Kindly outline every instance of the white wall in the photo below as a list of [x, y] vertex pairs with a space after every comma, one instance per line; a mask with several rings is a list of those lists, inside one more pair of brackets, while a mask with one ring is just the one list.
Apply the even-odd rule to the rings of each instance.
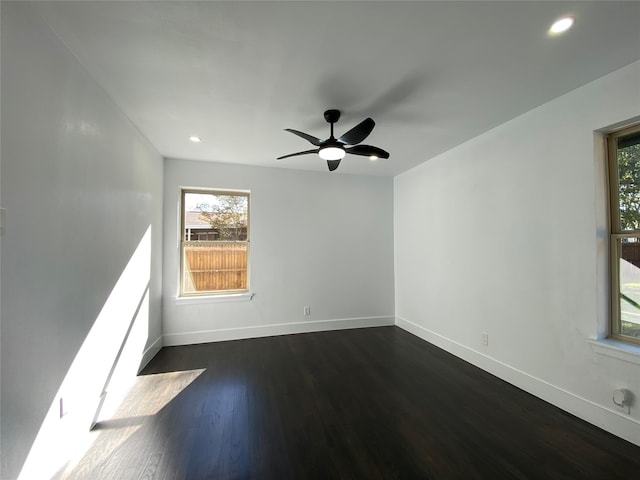
[[[628, 417], [611, 410], [611, 390], [627, 386], [640, 398], [639, 365], [595, 352], [589, 339], [603, 335], [606, 323], [606, 252], [601, 153], [595, 131], [640, 114], [640, 64], [631, 65], [503, 125], [392, 180], [386, 179], [166, 159], [163, 190], [162, 160], [48, 29], [30, 14], [29, 5], [2, 3], [2, 155], [1, 204], [7, 211], [1, 269], [1, 478], [46, 478], [58, 468], [91, 418], [107, 378], [129, 378], [160, 346], [163, 334], [167, 345], [391, 323], [395, 306], [397, 324], [496, 374], [635, 443], [640, 443], [639, 399]], [[251, 302], [176, 303], [178, 271], [177, 227], [179, 186], [247, 189], [252, 191]], [[489, 332], [489, 346], [480, 345], [480, 332]], [[311, 305], [311, 316], [302, 315], [303, 305]], [[59, 419], [60, 397], [67, 413]]]
[[[2, 295], [0, 293], [0, 429], [1, 429], [2, 405], [1, 401], [2, 397], [2, 387], [1, 376], [2, 366], [1, 335], [1, 327], [2, 323], [1, 314], [2, 310], [1, 305], [1, 299]], [[1, 201], [0, 203], [0, 272], [1, 270], [1, 264], [2, 240], [3, 232], [2, 227], [4, 220], [4, 216]], [[1, 114], [0, 116], [0, 201], [1, 199], [2, 167], [1, 130]], [[0, 431], [0, 474], [1, 476], [2, 454], [1, 456], [2, 448], [2, 439], [1, 430]], [[2, 51], [1, 30], [1, 22], [0, 25], [0, 52]], [[1, 91], [1, 74], [2, 68], [0, 63], [0, 93]], [[2, 2], [0, 2], [0, 18], [2, 14]], [[0, 276], [0, 291], [1, 293], [1, 274]], [[1, 92], [0, 94], [0, 104], [1, 102]]]
[[[598, 354], [589, 340], [602, 337], [607, 325], [606, 208], [602, 136], [596, 131], [640, 115], [640, 61], [552, 101], [427, 162], [395, 178], [395, 289], [397, 324], [487, 370], [618, 435], [640, 444], [640, 364], [640, 356], [611, 351], [624, 359]], [[615, 411], [611, 399], [613, 390], [624, 386], [635, 393], [636, 399], [629, 416]], [[481, 331], [489, 333], [488, 347], [481, 344]]]
[[[125, 382], [159, 348], [161, 335], [161, 304], [162, 160], [158, 153], [150, 146], [45, 25], [32, 15], [29, 4], [2, 3], [2, 146], [2, 205], [6, 210], [6, 228], [2, 242], [1, 408], [2, 478], [49, 478], [64, 462], [77, 441], [87, 432], [107, 380], [111, 373], [108, 400], [114, 392], [114, 384]], [[60, 419], [60, 397], [67, 413]]]
[[[227, 164], [168, 159], [165, 161], [164, 222], [165, 227], [163, 307], [164, 343], [171, 345], [339, 328], [394, 324], [393, 269], [393, 180], [389, 178], [368, 177], [233, 165]], [[226, 188], [251, 191], [251, 218], [250, 287], [255, 296], [251, 301], [212, 303], [177, 303], [179, 250], [178, 245], [178, 210], [180, 187]], [[311, 307], [311, 316], [302, 315], [305, 304]]]

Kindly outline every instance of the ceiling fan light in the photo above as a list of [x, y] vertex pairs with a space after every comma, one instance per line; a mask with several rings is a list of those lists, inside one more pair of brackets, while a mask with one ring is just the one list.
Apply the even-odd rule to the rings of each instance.
[[344, 157], [346, 153], [344, 149], [337, 147], [327, 147], [320, 149], [318, 153], [321, 158], [325, 160], [339, 160]]

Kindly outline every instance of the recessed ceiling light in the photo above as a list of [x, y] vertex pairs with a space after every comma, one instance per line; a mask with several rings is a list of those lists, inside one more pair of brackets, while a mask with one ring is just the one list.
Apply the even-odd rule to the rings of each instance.
[[190, 135], [189, 140], [195, 143], [197, 143], [201, 142], [201, 141], [200, 137], [196, 136], [191, 136]]
[[549, 30], [549, 33], [554, 34], [559, 34], [567, 31], [573, 26], [575, 22], [575, 18], [570, 16], [566, 16], [559, 19], [553, 23]]

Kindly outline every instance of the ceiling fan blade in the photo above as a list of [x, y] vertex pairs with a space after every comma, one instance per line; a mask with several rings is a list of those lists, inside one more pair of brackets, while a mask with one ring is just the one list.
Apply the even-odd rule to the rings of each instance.
[[342, 160], [338, 159], [336, 160], [327, 160], [329, 171], [333, 171], [337, 169], [341, 161]]
[[286, 155], [284, 156], [278, 157], [277, 160], [278, 160], [290, 157], [308, 154], [315, 153], [317, 154], [319, 150], [320, 149], [313, 149], [311, 150], [303, 151]]
[[303, 132], [292, 129], [284, 129], [284, 130], [292, 133], [305, 139], [314, 145], [319, 146], [321, 145], [322, 141], [316, 137], [310, 135]]
[[363, 141], [371, 132], [375, 125], [375, 122], [371, 118], [367, 118], [339, 138], [338, 137], [338, 141], [344, 144], [349, 145], [354, 145], [359, 143]]
[[374, 146], [366, 145], [357, 145], [345, 148], [346, 152], [351, 154], [371, 157], [373, 156], [385, 159], [389, 158], [389, 153], [382, 149]]

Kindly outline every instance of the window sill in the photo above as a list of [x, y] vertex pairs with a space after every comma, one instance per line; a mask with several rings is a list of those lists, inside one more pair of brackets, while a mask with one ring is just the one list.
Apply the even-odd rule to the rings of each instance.
[[640, 365], [640, 347], [619, 341], [608, 339], [601, 339], [599, 340], [589, 340], [592, 349], [595, 353], [609, 357]]
[[231, 294], [211, 295], [193, 296], [177, 297], [174, 299], [176, 305], [216, 303], [241, 302], [253, 300], [254, 292], [247, 292], [245, 293]]

